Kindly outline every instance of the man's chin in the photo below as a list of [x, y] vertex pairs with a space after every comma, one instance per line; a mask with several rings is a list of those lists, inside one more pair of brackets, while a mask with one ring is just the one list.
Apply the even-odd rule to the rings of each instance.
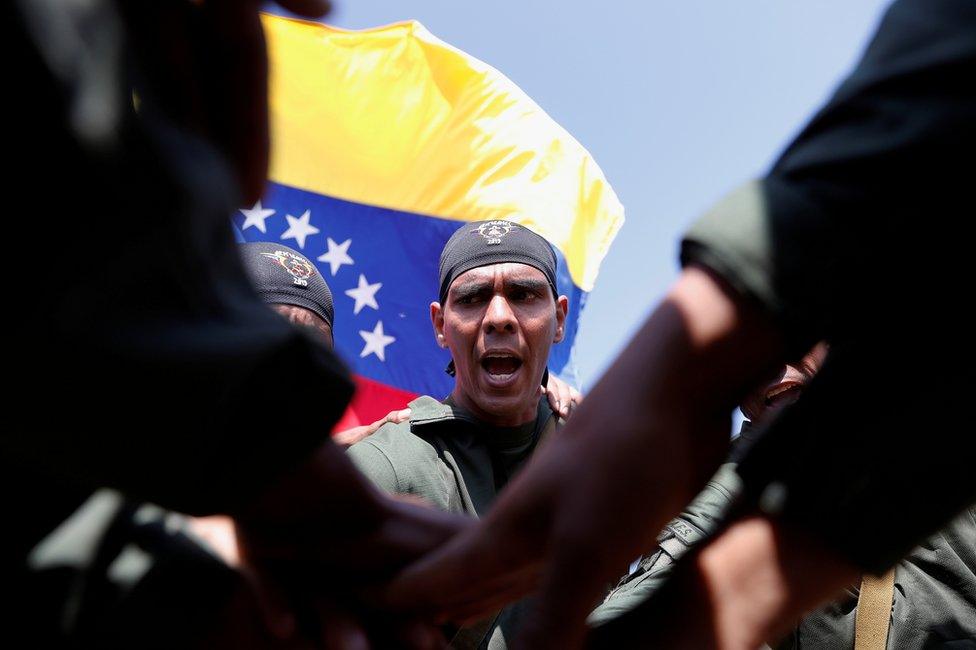
[[504, 426], [515, 426], [534, 419], [539, 397], [538, 390], [528, 391], [523, 389], [499, 394], [492, 391], [485, 391], [477, 402], [479, 409], [493, 420], [499, 422], [505, 422]]

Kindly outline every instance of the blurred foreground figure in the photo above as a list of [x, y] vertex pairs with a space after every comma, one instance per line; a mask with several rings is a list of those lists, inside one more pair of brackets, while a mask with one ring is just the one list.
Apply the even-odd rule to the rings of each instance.
[[[805, 616], [774, 648], [784, 650], [805, 648], [812, 649], [920, 648], [976, 639], [976, 507], [970, 505], [946, 527], [914, 549], [879, 581], [871, 578], [848, 586], [843, 596], [824, 608]], [[800, 362], [787, 365], [774, 380], [749, 394], [740, 407], [750, 420], [744, 422], [739, 436], [734, 440], [730, 461], [722, 466], [696, 498], [659, 534], [657, 547], [643, 557], [634, 570], [625, 577], [588, 619], [591, 625], [610, 624], [592, 635], [603, 647], [614, 648], [638, 642], [647, 617], [661, 603], [650, 600], [674, 574], [680, 560], [717, 532], [743, 490], [734, 468], [739, 449], [751, 443], [762, 426], [780, 410], [795, 401], [822, 365], [827, 348], [820, 344]], [[867, 637], [876, 630], [879, 638], [875, 645], [865, 645]], [[860, 403], [856, 394], [849, 397], [853, 409]], [[871, 599], [879, 591], [877, 604]]]
[[[530, 463], [477, 526], [403, 573], [389, 597], [448, 618], [468, 618], [537, 587], [542, 589], [535, 616], [524, 628], [523, 648], [568, 648], [584, 643], [586, 617], [607, 584], [633, 559], [654, 546], [657, 534], [699, 491], [727, 454], [729, 414], [753, 386], [821, 340], [830, 342], [831, 357], [797, 403], [773, 421], [742, 458], [737, 470], [744, 483], [744, 506], [723, 532], [695, 556], [690, 578], [677, 587], [672, 608], [658, 607], [633, 642], [658, 647], [752, 647], [787, 634], [794, 620], [860, 578], [862, 571], [880, 575], [976, 499], [969, 400], [974, 388], [972, 326], [958, 311], [973, 292], [965, 207], [971, 202], [970, 165], [958, 164], [976, 145], [976, 4], [966, 0], [900, 0], [891, 6], [857, 68], [763, 178], [734, 193], [694, 225], [681, 243], [684, 271], [666, 298], [593, 390], [560, 436]], [[861, 397], [854, 410], [848, 396]]]
[[[363, 627], [363, 588], [381, 585], [406, 562], [437, 545], [458, 526], [447, 515], [391, 502], [369, 486], [327, 436], [353, 390], [344, 370], [319, 339], [291, 326], [261, 303], [245, 279], [226, 220], [235, 205], [257, 199], [264, 182], [268, 148], [265, 54], [256, 1], [148, 2], [26, 0], [4, 4], [2, 28], [12, 64], [4, 81], [19, 98], [8, 114], [10, 156], [8, 246], [28, 256], [24, 271], [37, 291], [10, 320], [7, 368], [15, 369], [1, 441], [7, 545], [3, 572], [10, 597], [6, 634], [38, 647], [245, 647], [308, 642], [347, 647], [379, 633], [378, 642], [423, 645], [437, 640], [429, 628], [387, 616], [382, 631]], [[194, 514], [230, 513], [237, 521], [246, 569], [234, 571], [187, 537], [174, 510]], [[284, 7], [311, 14], [326, 5], [310, 0], [289, 0]]]

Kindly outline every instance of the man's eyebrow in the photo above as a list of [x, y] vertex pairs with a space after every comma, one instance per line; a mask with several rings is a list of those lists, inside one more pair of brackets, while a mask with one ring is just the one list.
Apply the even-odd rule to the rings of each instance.
[[506, 280], [505, 284], [507, 288], [512, 288], [532, 291], [539, 293], [546, 291], [549, 286], [548, 282], [531, 278], [517, 278], [515, 279]]
[[490, 283], [486, 281], [472, 280], [453, 286], [450, 290], [450, 295], [469, 295], [484, 291], [490, 288]]

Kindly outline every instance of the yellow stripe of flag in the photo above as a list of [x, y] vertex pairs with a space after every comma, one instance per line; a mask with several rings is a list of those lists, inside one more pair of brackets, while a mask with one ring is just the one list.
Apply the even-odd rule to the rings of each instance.
[[346, 31], [314, 23], [266, 15], [264, 19], [271, 71], [272, 148], [271, 179], [282, 184], [349, 201], [452, 220], [511, 219], [537, 230], [564, 252], [574, 283], [586, 292], [592, 289], [600, 264], [624, 219], [624, 210], [605, 177], [588, 152], [511, 81], [495, 69], [436, 38], [415, 20], [364, 31]]

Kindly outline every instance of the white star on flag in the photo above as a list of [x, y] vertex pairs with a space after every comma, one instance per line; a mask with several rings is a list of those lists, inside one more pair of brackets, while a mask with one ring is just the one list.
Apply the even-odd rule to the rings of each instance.
[[360, 274], [357, 288], [346, 290], [345, 294], [351, 297], [355, 300], [354, 315], [359, 313], [364, 306], [369, 306], [378, 311], [379, 307], [375, 297], [378, 290], [382, 287], [382, 283], [369, 284], [364, 275]]
[[281, 236], [281, 240], [290, 239], [295, 239], [301, 249], [304, 248], [306, 237], [320, 232], [319, 229], [309, 223], [310, 217], [310, 210], [306, 210], [301, 217], [297, 218], [291, 215], [285, 215], [290, 227]]
[[355, 262], [348, 254], [348, 250], [352, 239], [348, 239], [341, 244], [337, 244], [332, 238], [327, 238], [328, 251], [317, 258], [318, 262], [328, 262], [330, 266], [332, 276], [335, 276], [340, 267], [345, 264], [351, 265]]
[[261, 233], [266, 233], [266, 229], [265, 220], [275, 213], [275, 210], [263, 208], [259, 199], [251, 209], [241, 209], [239, 211], [246, 217], [241, 230], [245, 230], [253, 226], [257, 228]]
[[363, 330], [359, 331], [360, 336], [364, 339], [365, 345], [360, 354], [361, 359], [371, 354], [375, 354], [380, 360], [385, 362], [385, 347], [394, 342], [397, 338], [384, 334], [382, 321], [378, 321], [372, 332]]

